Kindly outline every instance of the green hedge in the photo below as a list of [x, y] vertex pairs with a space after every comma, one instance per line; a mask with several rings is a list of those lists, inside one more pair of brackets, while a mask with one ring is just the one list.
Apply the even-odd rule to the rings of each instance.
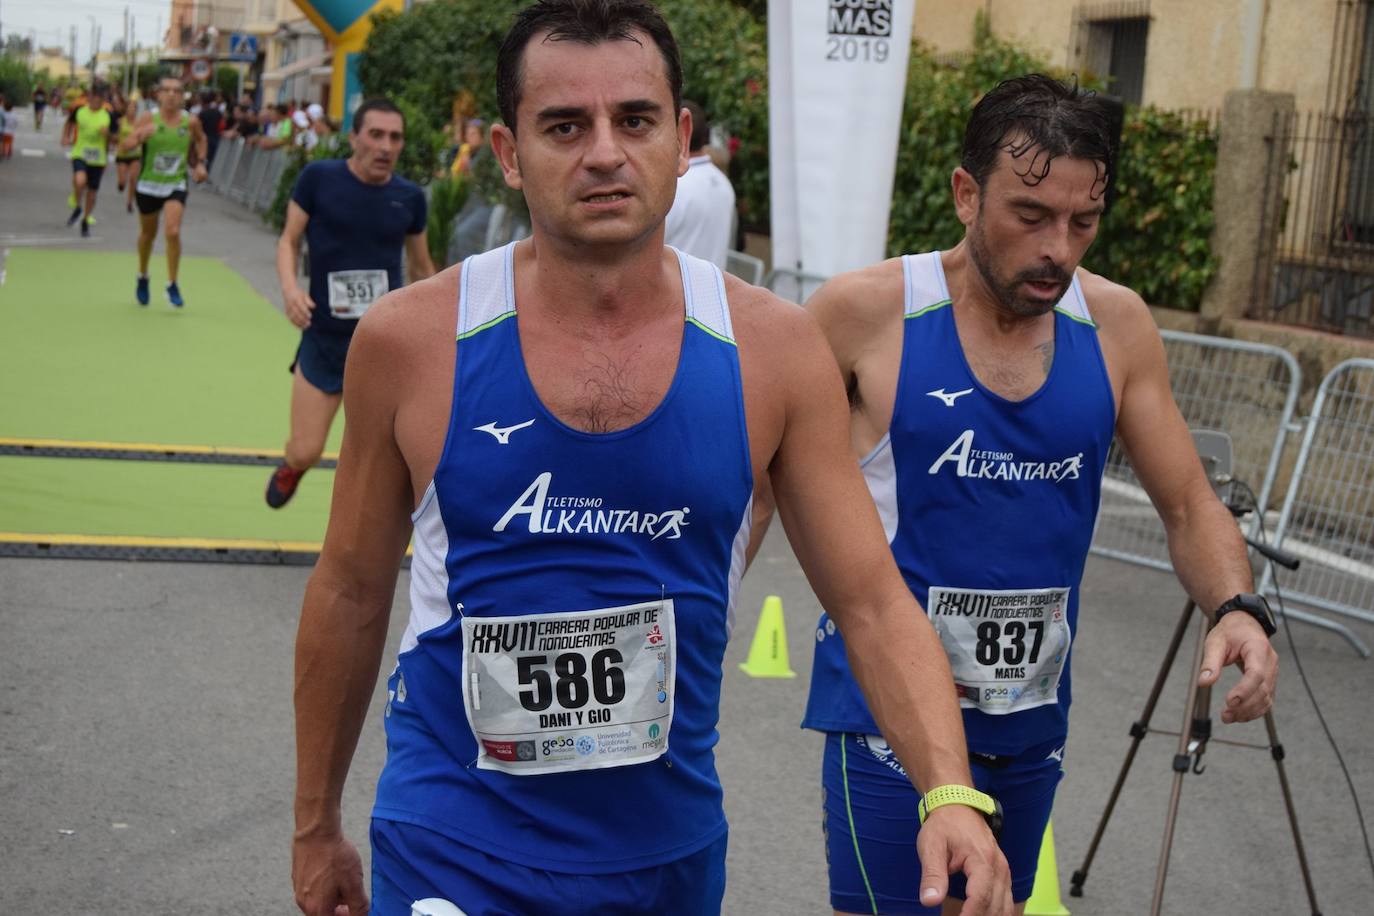
[[0, 57], [0, 92], [18, 109], [31, 104], [34, 75], [26, 61], [16, 56], [5, 55]]
[[[1119, 196], [1084, 264], [1136, 290], [1153, 303], [1196, 309], [1218, 262], [1210, 249], [1216, 134], [1209, 126], [1150, 108], [1127, 110], [1118, 175]], [[891, 254], [953, 246], [964, 235], [950, 199], [949, 177], [959, 158], [964, 126], [973, 103], [1002, 79], [1034, 71], [1070, 76], [1034, 52], [991, 36], [985, 17], [978, 16], [972, 52], [958, 66], [941, 65], [928, 48], [913, 45], [898, 152], [888, 247]], [[429, 139], [407, 141], [418, 149], [439, 150], [455, 97], [469, 92], [478, 116], [495, 119], [495, 56], [512, 14], [529, 0], [434, 0], [404, 12], [378, 15], [358, 70], [366, 93], [386, 94], [401, 103], [408, 115], [408, 128]], [[765, 230], [768, 224], [768, 106], [766, 27], [754, 0], [658, 0], [683, 49], [685, 95], [700, 102], [740, 145], [732, 168], [743, 225]], [[480, 191], [519, 208], [521, 196], [506, 192], [493, 162], [473, 182]]]

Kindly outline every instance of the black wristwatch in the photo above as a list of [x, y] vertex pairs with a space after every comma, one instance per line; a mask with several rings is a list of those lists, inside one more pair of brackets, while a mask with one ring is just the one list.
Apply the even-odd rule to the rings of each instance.
[[1250, 593], [1241, 593], [1223, 603], [1214, 614], [1213, 625], [1219, 622], [1225, 614], [1236, 611], [1244, 612], [1254, 618], [1261, 626], [1267, 636], [1271, 637], [1278, 631], [1271, 611], [1266, 600], [1262, 595]]

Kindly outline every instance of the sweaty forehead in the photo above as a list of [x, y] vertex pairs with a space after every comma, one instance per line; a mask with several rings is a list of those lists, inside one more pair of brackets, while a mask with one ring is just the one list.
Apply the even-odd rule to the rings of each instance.
[[640, 31], [634, 31], [631, 38], [606, 40], [594, 44], [551, 38], [548, 33], [533, 36], [523, 54], [519, 117], [550, 107], [588, 107], [614, 104], [619, 100], [651, 98], [661, 100], [666, 108], [671, 106], [671, 95], [665, 62], [658, 47], [650, 36]]
[[1095, 160], [1074, 157], [1067, 155], [1053, 156], [1038, 145], [999, 149], [996, 164], [988, 178], [989, 190], [1000, 195], [1052, 196], [1097, 201], [1103, 194], [1106, 176], [1104, 164]]

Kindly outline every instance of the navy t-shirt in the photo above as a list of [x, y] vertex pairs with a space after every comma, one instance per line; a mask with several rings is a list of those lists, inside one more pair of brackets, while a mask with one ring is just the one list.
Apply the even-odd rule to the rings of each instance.
[[419, 185], [395, 175], [384, 185], [364, 184], [348, 168], [346, 159], [316, 161], [306, 166], [295, 183], [292, 198], [310, 217], [306, 230], [310, 259], [310, 297], [315, 304], [310, 327], [327, 333], [351, 335], [366, 307], [383, 293], [403, 286], [402, 255], [405, 237], [425, 231], [427, 223], [427, 205]]

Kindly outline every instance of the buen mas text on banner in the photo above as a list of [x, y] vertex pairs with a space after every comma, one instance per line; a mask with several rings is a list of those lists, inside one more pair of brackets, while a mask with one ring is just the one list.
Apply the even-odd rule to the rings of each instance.
[[773, 288], [783, 296], [800, 302], [820, 284], [818, 279], [871, 264], [884, 257], [916, 0], [770, 0], [768, 10], [770, 105], [770, 182], [773, 267], [778, 272]]

